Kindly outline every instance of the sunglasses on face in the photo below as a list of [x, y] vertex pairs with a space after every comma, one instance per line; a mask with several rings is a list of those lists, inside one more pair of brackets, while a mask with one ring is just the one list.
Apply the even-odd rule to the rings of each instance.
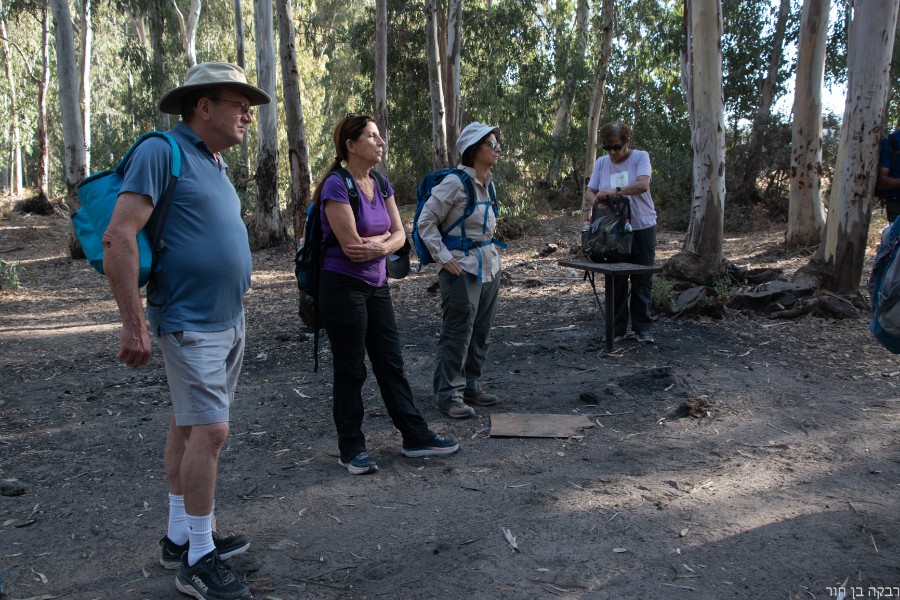
[[496, 150], [500, 148], [501, 146], [499, 142], [495, 141], [487, 141], [483, 143], [492, 149], [492, 150]]
[[249, 104], [245, 102], [229, 100], [217, 98], [208, 98], [212, 101], [217, 102], [223, 102], [239, 106], [240, 110], [243, 115], [248, 115], [253, 116], [253, 112]]
[[608, 152], [611, 151], [618, 151], [624, 148], [625, 144], [623, 143], [619, 143], [621, 144], [611, 145], [602, 145], [603, 150]]

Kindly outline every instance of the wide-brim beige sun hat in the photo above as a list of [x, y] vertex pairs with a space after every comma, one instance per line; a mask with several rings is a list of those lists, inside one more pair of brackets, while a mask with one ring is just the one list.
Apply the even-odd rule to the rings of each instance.
[[235, 64], [216, 62], [207, 62], [195, 65], [188, 70], [183, 84], [164, 94], [160, 99], [158, 104], [160, 112], [177, 115], [181, 113], [181, 99], [185, 94], [197, 89], [221, 87], [230, 87], [244, 94], [249, 100], [250, 105], [269, 104], [272, 100], [268, 94], [259, 88], [248, 83], [243, 69]]
[[457, 149], [460, 156], [462, 156], [468, 148], [479, 141], [486, 136], [491, 133], [499, 134], [500, 130], [498, 127], [485, 124], [478, 122], [472, 122], [465, 127], [460, 133], [457, 139]]

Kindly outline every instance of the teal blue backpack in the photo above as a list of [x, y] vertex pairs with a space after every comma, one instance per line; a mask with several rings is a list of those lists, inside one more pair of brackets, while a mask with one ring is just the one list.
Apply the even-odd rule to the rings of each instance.
[[140, 255], [139, 272], [139, 286], [146, 285], [153, 271], [155, 260], [164, 246], [161, 236], [174, 190], [181, 171], [182, 153], [176, 141], [167, 133], [152, 131], [141, 136], [130, 148], [115, 169], [100, 171], [89, 176], [78, 184], [77, 191], [81, 206], [72, 217], [75, 233], [92, 268], [104, 275], [102, 237], [108, 227], [124, 178], [125, 169], [133, 153], [140, 144], [150, 137], [161, 137], [168, 141], [171, 149], [170, 174], [169, 182], [163, 195], [156, 204], [146, 226], [136, 235]]

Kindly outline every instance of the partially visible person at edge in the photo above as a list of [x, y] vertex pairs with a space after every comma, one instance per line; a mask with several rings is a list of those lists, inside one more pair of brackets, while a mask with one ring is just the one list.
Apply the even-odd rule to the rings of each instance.
[[[610, 122], [602, 127], [599, 135], [603, 148], [608, 154], [597, 159], [583, 197], [591, 203], [618, 195], [624, 195], [630, 197], [631, 223], [633, 229], [632, 250], [625, 262], [641, 265], [652, 266], [655, 260], [657, 215], [650, 191], [651, 165], [648, 152], [631, 148], [632, 130], [627, 124], [620, 122]], [[639, 342], [654, 343], [651, 331], [652, 274], [614, 276], [614, 296], [613, 300], [615, 341], [626, 339], [630, 317], [632, 332]]]
[[[351, 113], [339, 122], [334, 131], [335, 159], [315, 190], [313, 199], [320, 211], [325, 250], [319, 285], [319, 310], [330, 342], [333, 359], [333, 416], [338, 434], [339, 464], [355, 475], [374, 473], [379, 468], [368, 452], [362, 426], [364, 415], [362, 387], [367, 375], [365, 361], [367, 353], [387, 411], [394, 425], [402, 433], [402, 453], [410, 458], [452, 454], [460, 448], [455, 439], [441, 437], [432, 432], [414, 404], [412, 391], [405, 376], [401, 345], [386, 274], [386, 256], [405, 246], [406, 235], [390, 184], [386, 181], [387, 198], [371, 169], [381, 161], [385, 143], [372, 117]], [[358, 218], [354, 215], [346, 186], [339, 171], [344, 162], [359, 194]], [[326, 243], [332, 233], [338, 243]]]
[[[161, 564], [168, 569], [177, 569], [176, 588], [183, 593], [199, 599], [245, 600], [253, 596], [221, 560], [246, 551], [251, 542], [243, 534], [220, 538], [212, 532], [218, 458], [229, 431], [229, 412], [241, 368], [245, 339], [243, 298], [250, 285], [252, 263], [246, 227], [241, 219], [239, 197], [230, 181], [220, 152], [242, 142], [253, 118], [252, 106], [271, 102], [269, 95], [247, 82], [243, 69], [230, 63], [201, 63], [188, 69], [184, 84], [166, 93], [158, 102], [161, 112], [181, 115], [181, 122], [169, 133], [178, 143], [183, 153], [182, 172], [176, 186], [162, 236], [166, 246], [158, 260], [162, 279], [149, 283], [147, 315], [164, 361], [173, 408], [164, 454], [164, 463], [169, 485], [169, 511], [167, 535], [161, 540]], [[123, 321], [118, 359], [132, 367], [146, 365], [151, 355], [151, 343], [138, 288], [138, 253], [135, 235], [145, 226], [168, 183], [171, 148], [165, 140], [153, 137], [139, 146], [127, 166], [121, 192], [109, 226], [104, 235], [104, 267]]]
[[463, 217], [467, 199], [466, 187], [460, 177], [449, 175], [434, 187], [419, 216], [418, 226], [421, 238], [440, 267], [438, 275], [442, 310], [442, 324], [437, 348], [433, 387], [438, 409], [452, 418], [467, 418], [475, 414], [473, 406], [491, 406], [498, 403], [497, 396], [483, 391], [480, 380], [490, 344], [491, 332], [497, 309], [501, 277], [501, 260], [494, 238], [496, 218], [491, 206], [489, 187], [493, 185], [491, 169], [498, 163], [501, 148], [498, 140], [499, 128], [473, 121], [462, 130], [456, 142], [461, 164], [456, 166], [472, 180], [477, 198], [475, 210], [463, 223], [466, 237], [473, 243], [469, 250], [449, 249], [447, 243], [462, 234], [460, 226], [452, 227]]
[[900, 129], [897, 129], [882, 140], [880, 145], [879, 164], [876, 186], [880, 198], [884, 199], [887, 220], [890, 224], [900, 216]]

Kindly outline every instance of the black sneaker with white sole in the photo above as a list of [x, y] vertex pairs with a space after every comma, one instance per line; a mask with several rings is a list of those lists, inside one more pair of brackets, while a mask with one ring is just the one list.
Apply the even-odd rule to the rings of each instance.
[[459, 444], [457, 440], [452, 438], [447, 438], [437, 435], [424, 442], [409, 444], [404, 443], [402, 451], [405, 456], [415, 458], [422, 457], [448, 455], [454, 453], [459, 450]]
[[[250, 540], [244, 535], [239, 534], [223, 537], [219, 537], [214, 531], [213, 541], [220, 558], [225, 560], [246, 551], [250, 545]], [[160, 562], [163, 568], [172, 570], [180, 568], [182, 555], [189, 550], [189, 543], [177, 545], [166, 536], [158, 543], [161, 547]]]
[[176, 580], [176, 586], [179, 591], [198, 600], [252, 600], [252, 595], [248, 588], [239, 582], [235, 576], [218, 555], [217, 551], [213, 550], [192, 566], [187, 565], [187, 553], [183, 554]]

